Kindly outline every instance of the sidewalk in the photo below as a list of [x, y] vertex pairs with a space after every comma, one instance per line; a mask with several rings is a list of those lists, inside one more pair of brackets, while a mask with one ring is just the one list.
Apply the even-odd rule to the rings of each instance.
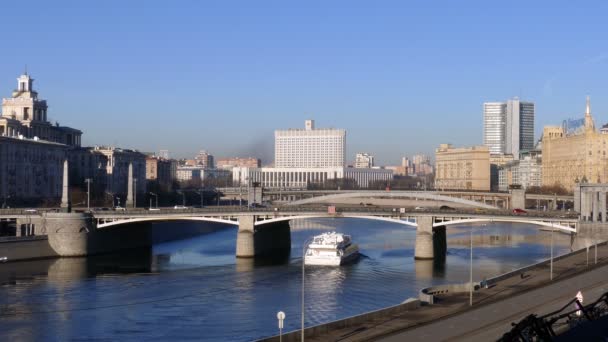
[[398, 341], [420, 338], [435, 340], [457, 339], [478, 340], [496, 339], [510, 329], [510, 323], [520, 320], [529, 313], [544, 313], [546, 308], [556, 308], [564, 304], [576, 294], [577, 288], [592, 292], [584, 301], [589, 302], [595, 299], [608, 289], [608, 247], [604, 245], [598, 247], [598, 263], [594, 266], [594, 249], [590, 248], [588, 266], [586, 250], [582, 250], [568, 257], [554, 262], [553, 269], [553, 281], [550, 280], [550, 264], [541, 265], [526, 271], [523, 279], [517, 274], [501, 280], [492, 287], [474, 292], [473, 299], [473, 307], [469, 307], [469, 293], [436, 296], [436, 304], [423, 307], [397, 315], [372, 320], [358, 326], [333, 331], [326, 335], [306, 339], [310, 341], [362, 341], [375, 340]]

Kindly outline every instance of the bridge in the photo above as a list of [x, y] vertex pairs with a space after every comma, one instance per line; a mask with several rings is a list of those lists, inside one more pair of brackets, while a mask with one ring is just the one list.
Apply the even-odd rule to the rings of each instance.
[[445, 228], [449, 225], [466, 224], [486, 222], [505, 222], [527, 224], [572, 234], [577, 232], [578, 218], [566, 215], [557, 215], [553, 212], [516, 215], [506, 210], [473, 209], [445, 210], [418, 210], [403, 208], [377, 207], [339, 207], [334, 211], [325, 206], [316, 206], [287, 206], [268, 208], [215, 207], [199, 209], [171, 209], [151, 210], [137, 209], [122, 211], [98, 211], [74, 213], [46, 212], [17, 212], [7, 213], [0, 210], [0, 221], [7, 222], [13, 220], [19, 231], [44, 233], [48, 234], [50, 246], [61, 256], [77, 256], [100, 253], [149, 243], [146, 236], [150, 223], [157, 222], [182, 221], [210, 222], [230, 225], [238, 227], [236, 246], [236, 256], [247, 258], [288, 253], [291, 247], [291, 235], [289, 221], [297, 219], [322, 218], [351, 218], [375, 220], [399, 224], [416, 231], [415, 259], [431, 259], [445, 254], [447, 246]]
[[[290, 202], [296, 205], [308, 203], [317, 203], [330, 201], [334, 199], [355, 198], [394, 198], [425, 199], [429, 201], [459, 203], [456, 199], [461, 199], [468, 202], [460, 202], [460, 204], [475, 207], [510, 209], [517, 208], [525, 208], [525, 200], [533, 200], [545, 204], [549, 210], [554, 210], [560, 207], [565, 209], [565, 203], [574, 203], [574, 196], [568, 195], [536, 194], [527, 194], [522, 190], [515, 189], [508, 192], [451, 191], [393, 190], [386, 191], [368, 190], [329, 190], [285, 189], [268, 189], [258, 188], [254, 191], [245, 187], [217, 188], [217, 190], [226, 198], [238, 199], [246, 198], [252, 201], [262, 202], [262, 200], [284, 202]], [[255, 198], [249, 195], [251, 191]]]

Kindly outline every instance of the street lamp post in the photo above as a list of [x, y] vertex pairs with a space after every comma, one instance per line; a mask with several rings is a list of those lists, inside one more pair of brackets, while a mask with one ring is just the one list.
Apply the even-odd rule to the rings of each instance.
[[281, 189], [282, 191], [283, 180], [283, 176], [279, 176], [279, 202], [281, 202], [282, 198], [282, 193]]
[[250, 191], [250, 186], [249, 177], [245, 177], [245, 179], [247, 183], [247, 193], [248, 197], [247, 202], [247, 207], [250, 207], [250, 200], [249, 202], [250, 196], [249, 197]]
[[550, 268], [550, 280], [553, 280], [553, 247], [554, 243], [553, 238], [553, 233], [554, 229], [553, 224], [552, 222], [551, 231], [551, 251]]
[[5, 195], [4, 197], [4, 201], [2, 205], [2, 208], [6, 208], [7, 206], [7, 199], [8, 199], [12, 196], [8, 195]]
[[[158, 209], [158, 195], [156, 193], [150, 192], [148, 193], [152, 196], [156, 196], [155, 197], [156, 208]], [[151, 197], [150, 200], [150, 207], [152, 207]]]
[[87, 184], [87, 210], [90, 210], [90, 185], [92, 181], [92, 179], [90, 178], [86, 178], [85, 181]]

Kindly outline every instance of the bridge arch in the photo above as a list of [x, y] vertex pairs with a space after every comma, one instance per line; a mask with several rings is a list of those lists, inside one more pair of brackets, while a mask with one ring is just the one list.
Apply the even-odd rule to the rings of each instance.
[[157, 216], [153, 217], [143, 217], [123, 219], [107, 222], [97, 224], [97, 228], [106, 228], [114, 226], [128, 224], [132, 223], [151, 222], [183, 221], [191, 221], [206, 222], [221, 223], [225, 224], [239, 226], [239, 221], [206, 217], [174, 216], [170, 216], [160, 217]]
[[576, 233], [576, 229], [559, 223], [547, 221], [538, 221], [526, 219], [512, 218], [477, 218], [459, 219], [447, 221], [437, 222], [433, 222], [433, 227], [437, 227], [451, 225], [473, 223], [500, 222], [529, 224], [534, 225], [548, 227], [558, 230], [570, 233]]
[[437, 193], [427, 192], [401, 191], [367, 191], [365, 192], [353, 192], [327, 195], [309, 198], [288, 203], [290, 206], [314, 203], [350, 198], [379, 197], [402, 198], [418, 198], [427, 200], [448, 202], [486, 209], [498, 209], [494, 206], [460, 198], [442, 195]]
[[404, 225], [415, 228], [417, 227], [417, 223], [414, 221], [389, 217], [358, 215], [341, 214], [340, 216], [325, 214], [320, 214], [316, 215], [290, 216], [288, 216], [256, 221], [254, 226], [261, 226], [265, 224], [271, 224], [271, 223], [287, 221], [298, 219], [323, 218], [350, 218], [365, 219], [388, 222], [393, 223]]

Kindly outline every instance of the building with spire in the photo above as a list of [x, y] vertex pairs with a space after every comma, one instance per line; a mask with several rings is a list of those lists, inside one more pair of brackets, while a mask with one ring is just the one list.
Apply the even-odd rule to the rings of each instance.
[[2, 98], [2, 112], [0, 118], [0, 136], [13, 137], [36, 138], [42, 140], [63, 144], [74, 147], [81, 147], [81, 140], [82, 132], [77, 129], [61, 126], [57, 123], [53, 124], [48, 120], [47, 113], [48, 108], [46, 100], [39, 99], [38, 94], [33, 88], [34, 79], [26, 72], [17, 78], [17, 87], [12, 93], [11, 98]]
[[590, 99], [587, 97], [584, 119], [584, 129], [576, 134], [567, 135], [562, 126], [546, 126], [543, 131], [542, 146], [542, 185], [561, 185], [571, 191], [577, 182], [599, 183], [608, 183], [608, 159], [606, 155], [608, 147], [608, 130], [596, 130], [591, 111]]

